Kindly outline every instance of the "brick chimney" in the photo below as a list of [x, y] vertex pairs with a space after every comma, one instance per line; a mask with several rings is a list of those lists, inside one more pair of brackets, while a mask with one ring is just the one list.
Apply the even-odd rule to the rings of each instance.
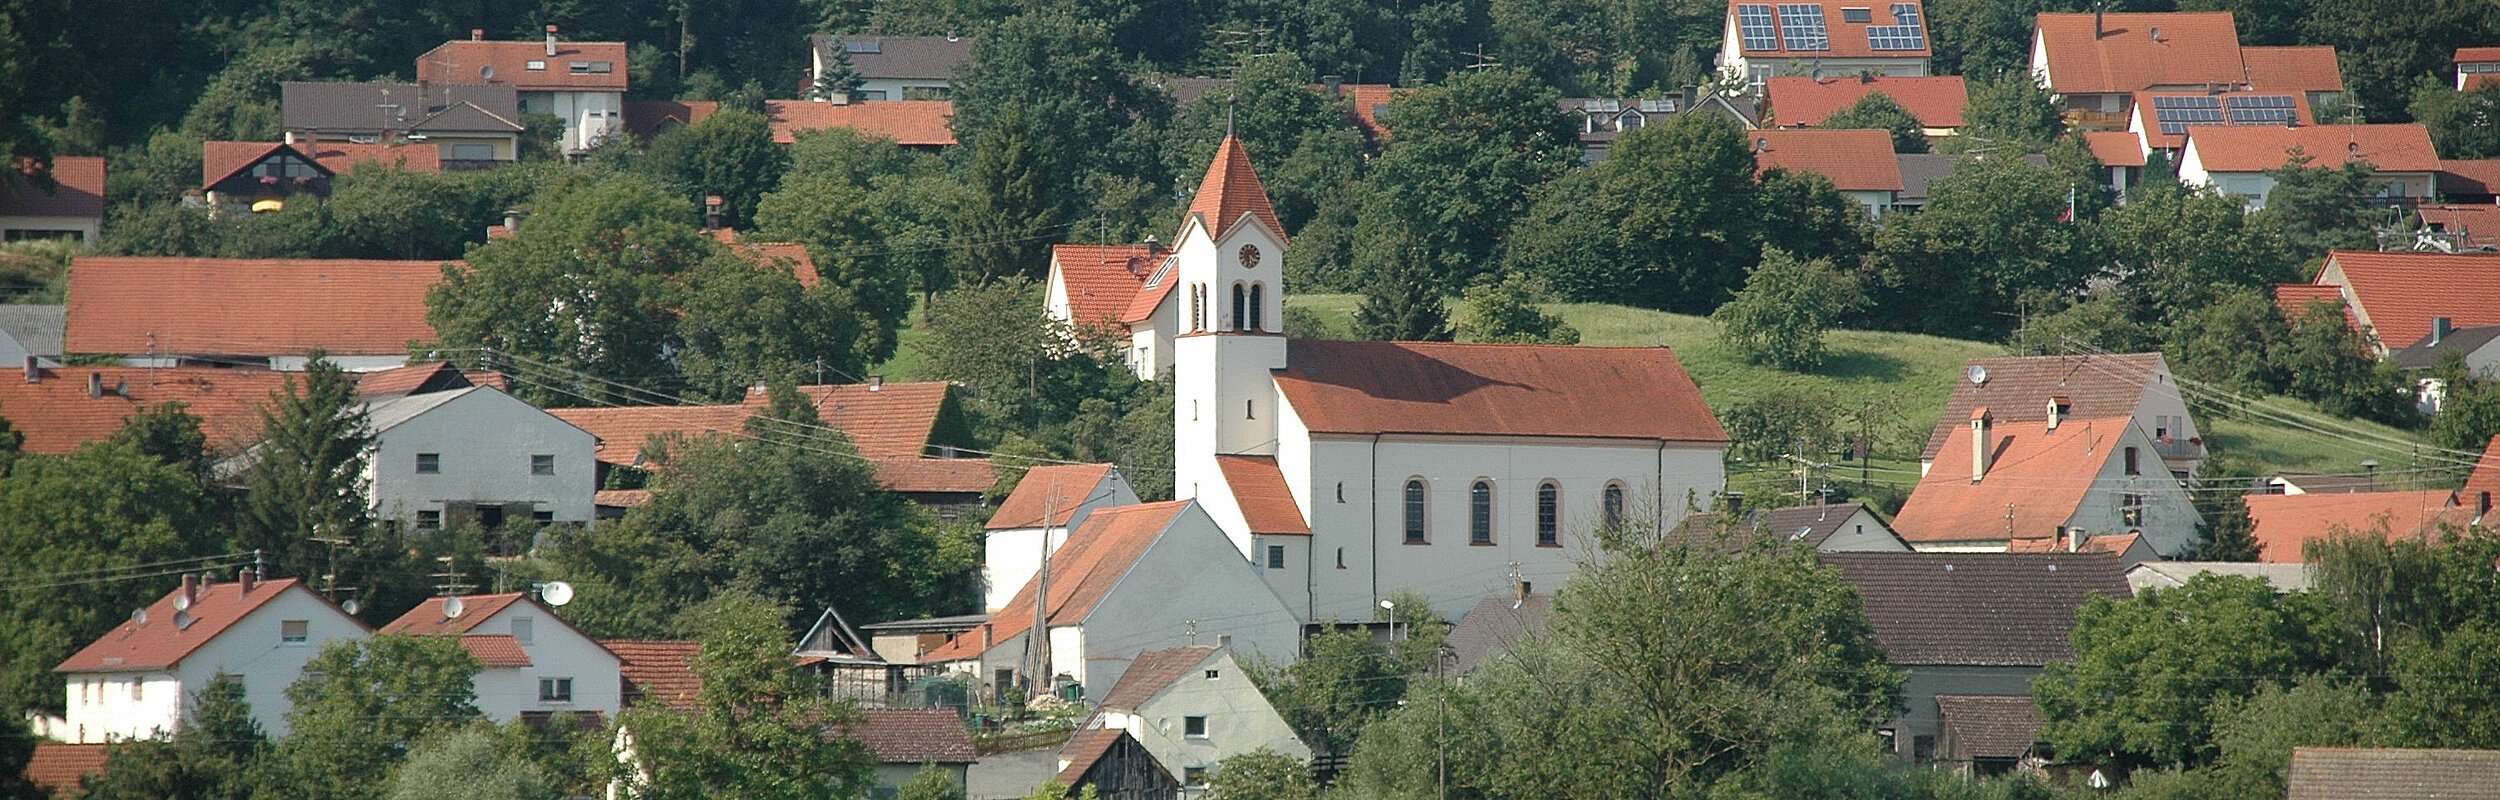
[[89, 377], [87, 394], [92, 399], [102, 398], [104, 391], [101, 373], [91, 372]]
[[1974, 410], [1970, 419], [1972, 451], [1971, 456], [1971, 482], [1977, 484], [1983, 479], [1990, 466], [1992, 422], [1988, 409], [1983, 406]]
[[187, 606], [197, 601], [201, 586], [197, 575], [189, 573], [183, 574], [180, 592], [184, 600], [183, 605]]
[[39, 359], [33, 355], [27, 355], [24, 361], [24, 371], [25, 381], [30, 384], [39, 383], [41, 379], [41, 371]]
[[471, 31], [471, 41], [483, 41], [484, 30], [481, 28], [473, 28]]
[[239, 571], [239, 583], [242, 594], [247, 595], [256, 587], [259, 577], [256, 569], [247, 568]]
[[548, 24], [545, 28], [545, 56], [554, 57], [558, 52], [558, 25]]

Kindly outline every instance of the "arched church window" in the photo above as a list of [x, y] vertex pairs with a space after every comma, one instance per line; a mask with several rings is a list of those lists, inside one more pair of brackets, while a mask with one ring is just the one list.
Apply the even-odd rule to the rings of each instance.
[[1493, 484], [1488, 480], [1479, 479], [1471, 485], [1469, 499], [1470, 516], [1469, 520], [1470, 540], [1471, 545], [1493, 545]]
[[1425, 483], [1420, 479], [1409, 479], [1404, 488], [1403, 506], [1404, 540], [1407, 544], [1427, 544], [1425, 515], [1427, 493]]
[[1249, 290], [1248, 305], [1248, 320], [1247, 329], [1254, 331], [1264, 331], [1263, 318], [1263, 283], [1252, 283]]
[[1559, 486], [1550, 480], [1539, 485], [1537, 492], [1536, 523], [1536, 544], [1540, 546], [1555, 546], [1559, 544], [1558, 529], [1559, 507]]
[[1232, 286], [1232, 305], [1231, 330], [1244, 330], [1247, 310], [1247, 293], [1243, 284], [1237, 283]]
[[1609, 483], [1604, 488], [1602, 498], [1602, 526], [1608, 530], [1617, 530], [1621, 527], [1624, 517], [1625, 496], [1623, 486], [1619, 483]]

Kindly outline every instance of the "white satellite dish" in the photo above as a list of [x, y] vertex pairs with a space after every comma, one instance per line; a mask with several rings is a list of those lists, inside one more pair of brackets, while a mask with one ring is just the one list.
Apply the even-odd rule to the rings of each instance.
[[455, 619], [460, 617], [465, 609], [465, 604], [460, 597], [449, 597], [444, 600], [442, 609], [445, 619]]
[[545, 604], [551, 607], [560, 607], [569, 603], [574, 597], [574, 589], [568, 583], [560, 581], [550, 581], [540, 587], [541, 598]]
[[197, 619], [186, 611], [177, 611], [174, 616], [174, 621], [175, 627], [179, 630], [187, 630]]
[[144, 625], [148, 620], [149, 615], [146, 609], [143, 607], [134, 609], [131, 613], [130, 618], [133, 623], [139, 625]]
[[352, 616], [358, 614], [360, 610], [360, 605], [358, 601], [352, 598], [344, 601], [341, 605], [343, 611]]
[[193, 600], [190, 593], [186, 592], [177, 592], [175, 598], [174, 604], [177, 610], [182, 610], [187, 611], [193, 604]]
[[1975, 364], [1970, 366], [1966, 372], [1966, 376], [1971, 383], [1975, 385], [1984, 384], [1987, 379], [1988, 375], [1987, 369], [1982, 365]]

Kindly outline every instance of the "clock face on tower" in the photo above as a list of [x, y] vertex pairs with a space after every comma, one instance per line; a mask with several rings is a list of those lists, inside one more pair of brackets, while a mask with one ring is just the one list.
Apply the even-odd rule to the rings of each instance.
[[1255, 268], [1259, 265], [1262, 254], [1254, 245], [1244, 245], [1239, 252], [1239, 261], [1245, 269]]

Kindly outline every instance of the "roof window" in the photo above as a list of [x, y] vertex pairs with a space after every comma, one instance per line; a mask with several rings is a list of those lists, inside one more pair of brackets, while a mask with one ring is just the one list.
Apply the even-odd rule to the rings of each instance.
[[534, 71], [544, 71], [547, 67], [545, 60], [528, 60], [525, 65], [527, 70]]
[[1850, 23], [1867, 24], [1872, 22], [1871, 7], [1843, 7], [1843, 22]]
[[845, 53], [853, 53], [876, 54], [881, 53], [881, 44], [879, 40], [870, 39], [868, 40], [846, 40], [842, 43]]

